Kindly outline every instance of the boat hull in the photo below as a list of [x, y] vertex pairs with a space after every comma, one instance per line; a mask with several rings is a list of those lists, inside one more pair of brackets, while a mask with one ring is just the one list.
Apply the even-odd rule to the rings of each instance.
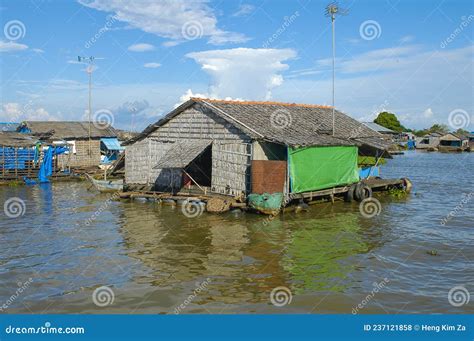
[[272, 194], [266, 193], [262, 194], [250, 194], [248, 197], [248, 205], [252, 208], [260, 212], [265, 214], [272, 215], [279, 213], [281, 209], [284, 197], [283, 193], [274, 193]]

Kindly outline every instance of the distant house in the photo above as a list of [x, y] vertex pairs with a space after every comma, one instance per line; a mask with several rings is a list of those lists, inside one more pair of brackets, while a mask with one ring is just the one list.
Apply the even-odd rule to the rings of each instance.
[[276, 193], [290, 194], [303, 193], [359, 182], [358, 155], [382, 156], [389, 145], [378, 132], [339, 111], [335, 111], [334, 135], [332, 108], [325, 106], [271, 102], [256, 102], [230, 101], [192, 98], [155, 123], [147, 127], [141, 134], [126, 142], [125, 180], [129, 188], [137, 187], [160, 191], [175, 192], [192, 183], [211, 193], [242, 198], [251, 194]]
[[117, 139], [117, 133], [114, 128], [109, 125], [98, 122], [91, 123], [87, 122], [61, 121], [24, 121], [16, 128], [17, 132], [28, 134], [38, 138], [40, 141], [49, 141], [55, 144], [62, 144], [66, 143], [69, 148], [69, 152], [58, 156], [60, 163], [64, 166], [76, 168], [80, 168], [97, 166], [104, 160], [106, 161], [114, 158], [123, 149]]
[[426, 135], [422, 137], [417, 139], [416, 144], [416, 149], [421, 149], [425, 150], [430, 149], [437, 149], [439, 145], [440, 141], [440, 139], [443, 134], [437, 132], [433, 132], [433, 133], [426, 134]]
[[12, 132], [16, 131], [17, 126], [18, 128], [19, 123], [7, 122], [0, 122], [0, 132]]
[[464, 136], [461, 136], [453, 133], [449, 133], [440, 137], [440, 141], [438, 147], [439, 151], [461, 151], [466, 150], [469, 146], [469, 138]]
[[468, 137], [469, 141], [468, 144], [469, 142], [469, 147], [471, 151], [474, 151], [474, 132], [471, 132]]
[[387, 140], [392, 140], [398, 137], [399, 133], [397, 132], [382, 126], [374, 122], [364, 122], [362, 123], [371, 129], [372, 129], [383, 135]]

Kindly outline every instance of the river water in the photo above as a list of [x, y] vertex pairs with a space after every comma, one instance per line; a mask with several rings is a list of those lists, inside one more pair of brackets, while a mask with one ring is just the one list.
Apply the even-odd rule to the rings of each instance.
[[[205, 214], [189, 219], [177, 208], [150, 202], [109, 200], [110, 196], [87, 190], [88, 184], [80, 182], [57, 183], [38, 186], [0, 187], [0, 204], [12, 198], [20, 198], [20, 217], [12, 218], [0, 211], [0, 313], [314, 313], [474, 313], [474, 153], [452, 154], [409, 152], [390, 161], [382, 169], [382, 177], [409, 177], [415, 186], [409, 198], [396, 198], [385, 194], [377, 197], [382, 207], [381, 213], [372, 219], [360, 215], [358, 203], [319, 204], [300, 214], [288, 213], [271, 221], [259, 215], [239, 212], [216, 215]], [[273, 289], [280, 294], [271, 296]]]

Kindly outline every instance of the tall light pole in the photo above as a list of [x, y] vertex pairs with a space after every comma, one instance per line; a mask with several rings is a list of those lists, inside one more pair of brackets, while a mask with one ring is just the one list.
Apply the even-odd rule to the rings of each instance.
[[335, 136], [335, 23], [336, 15], [346, 15], [348, 11], [340, 9], [337, 2], [334, 2], [326, 6], [325, 15], [331, 18], [332, 26], [332, 52], [333, 56], [332, 61], [332, 135]]

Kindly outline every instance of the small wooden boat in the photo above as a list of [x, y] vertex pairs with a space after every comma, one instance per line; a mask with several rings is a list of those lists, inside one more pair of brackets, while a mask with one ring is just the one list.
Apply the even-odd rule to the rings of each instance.
[[101, 192], [109, 192], [122, 191], [123, 189], [124, 183], [123, 179], [117, 180], [99, 180], [95, 179], [91, 176], [89, 174], [85, 174], [88, 179], [97, 190]]

